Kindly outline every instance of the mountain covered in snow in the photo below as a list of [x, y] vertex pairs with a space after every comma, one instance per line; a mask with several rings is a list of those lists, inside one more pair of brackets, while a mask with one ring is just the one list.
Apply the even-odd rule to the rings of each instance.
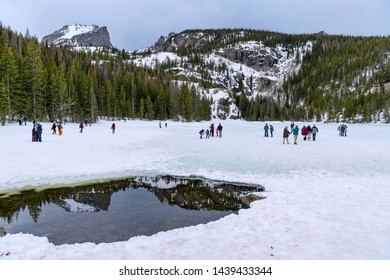
[[196, 29], [161, 36], [154, 44], [143, 50], [133, 53], [132, 60], [136, 65], [154, 69], [163, 69], [171, 74], [178, 83], [191, 84], [199, 94], [206, 96], [211, 100], [213, 118], [243, 118], [247, 120], [288, 119], [304, 119], [328, 121], [349, 121], [356, 122], [389, 121], [390, 115], [390, 48], [390, 37], [370, 37], [331, 35], [324, 32], [309, 34], [288, 34], [259, 30], [237, 29]]
[[47, 44], [63, 45], [65, 44], [74, 47], [84, 47], [88, 46], [99, 47], [114, 47], [110, 41], [109, 33], [106, 26], [100, 27], [96, 25], [90, 25], [74, 24], [72, 25], [66, 25], [60, 29], [48, 35], [43, 37], [42, 41], [49, 43]]
[[251, 39], [253, 33], [258, 34], [258, 31], [248, 30], [188, 30], [177, 34], [172, 32], [167, 36], [161, 36], [158, 41], [146, 49], [138, 52], [133, 57], [133, 61], [136, 65], [150, 68], [163, 67], [180, 82], [190, 84], [195, 87], [198, 93], [207, 97], [212, 102], [212, 118], [235, 119], [243, 117], [243, 113], [239, 106], [239, 99], [246, 100], [261, 98], [264, 103], [269, 116], [276, 106], [272, 103], [278, 102], [280, 108], [283, 97], [277, 93], [277, 89], [281, 88], [285, 79], [298, 71], [302, 57], [306, 52], [311, 50], [312, 42], [307, 41], [299, 46], [289, 48], [280, 44], [273, 46], [266, 45], [266, 41]]

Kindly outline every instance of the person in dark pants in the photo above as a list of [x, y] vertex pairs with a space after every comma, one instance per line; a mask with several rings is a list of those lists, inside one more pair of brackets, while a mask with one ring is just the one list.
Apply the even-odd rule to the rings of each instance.
[[218, 127], [217, 127], [220, 139], [222, 137], [222, 133], [223, 125], [222, 127], [221, 123], [219, 123]]

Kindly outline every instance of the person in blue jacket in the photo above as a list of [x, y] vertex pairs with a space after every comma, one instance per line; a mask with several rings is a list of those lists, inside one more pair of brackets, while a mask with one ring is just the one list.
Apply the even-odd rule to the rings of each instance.
[[294, 129], [293, 128], [292, 133], [294, 137], [294, 144], [297, 144], [297, 140], [299, 132], [299, 128], [297, 124]]

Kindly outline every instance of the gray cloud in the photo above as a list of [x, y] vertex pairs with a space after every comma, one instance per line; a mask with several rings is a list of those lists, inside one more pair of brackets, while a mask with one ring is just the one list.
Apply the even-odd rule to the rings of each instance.
[[133, 1], [120, 0], [104, 1], [85, 1], [75, 0], [61, 1], [37, 0], [33, 1], [19, 0], [1, 0], [0, 5], [0, 19], [3, 24], [19, 32], [24, 33], [28, 27], [30, 34], [36, 35], [40, 39], [44, 36], [68, 24], [78, 23], [83, 24], [96, 24], [100, 26], [107, 26], [111, 36], [111, 40], [114, 45], [121, 49], [131, 50], [144, 48], [155, 42], [160, 35], [166, 35], [172, 31], [178, 32], [192, 28], [248, 28], [269, 30], [290, 33], [310, 33], [317, 32], [322, 30], [332, 34], [369, 35], [390, 35], [390, 19], [386, 14], [390, 9], [390, 3], [386, 0], [348, 0], [344, 1], [336, 0], [290, 0], [245, 0], [241, 1], [225, 0], [173, 0], [157, 1], [153, 0]]

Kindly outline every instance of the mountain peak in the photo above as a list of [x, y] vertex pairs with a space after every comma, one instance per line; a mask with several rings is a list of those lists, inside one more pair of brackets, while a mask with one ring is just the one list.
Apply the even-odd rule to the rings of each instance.
[[97, 25], [86, 25], [76, 23], [78, 24], [66, 25], [60, 29], [48, 35], [43, 37], [42, 41], [49, 43], [47, 44], [63, 45], [65, 44], [73, 47], [90, 46], [101, 47], [103, 46], [112, 47], [110, 40], [109, 34], [106, 26], [100, 27]]

